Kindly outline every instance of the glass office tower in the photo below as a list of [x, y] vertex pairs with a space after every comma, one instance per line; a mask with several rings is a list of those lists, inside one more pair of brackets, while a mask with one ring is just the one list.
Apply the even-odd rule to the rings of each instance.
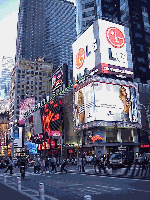
[[76, 37], [75, 8], [74, 4], [72, 2], [56, 0], [45, 0], [45, 45], [44, 58], [45, 56], [47, 62], [53, 63], [53, 70], [54, 70], [59, 66], [60, 66], [64, 63], [68, 64], [70, 70], [71, 68], [72, 70], [72, 43], [75, 41]]

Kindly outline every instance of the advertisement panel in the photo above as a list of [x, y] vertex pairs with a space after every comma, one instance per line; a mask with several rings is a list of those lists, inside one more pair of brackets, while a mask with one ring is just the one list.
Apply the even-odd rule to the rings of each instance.
[[106, 21], [99, 19], [99, 31], [100, 43], [101, 63], [104, 63], [116, 66], [118, 66], [126, 68], [133, 68], [132, 63], [133, 62], [130, 62], [130, 66], [127, 62], [132, 61], [132, 57], [128, 55], [128, 59], [127, 56], [127, 54], [131, 54], [131, 50], [130, 49], [130, 53], [128, 49], [127, 50], [127, 45], [130, 46], [129, 35], [129, 31], [126, 27], [126, 32], [124, 26], [107, 21]]
[[14, 147], [17, 148], [22, 147], [22, 129], [24, 128], [20, 127], [19, 128], [19, 138], [17, 139], [14, 138]]
[[[42, 121], [44, 132], [47, 132], [49, 136], [53, 136], [57, 134], [57, 136], [59, 135], [60, 137], [60, 133], [59, 129], [61, 124], [60, 107], [61, 103], [62, 105], [62, 101], [57, 99], [55, 99], [46, 104], [44, 106], [41, 110]], [[58, 132], [59, 130], [59, 134]]]
[[125, 86], [116, 85], [97, 82], [95, 84], [94, 82], [95, 98], [95, 118], [96, 120], [113, 121], [119, 121], [132, 122], [132, 108], [131, 95], [130, 88]]
[[42, 133], [42, 128], [41, 115], [40, 110], [38, 110], [34, 112], [33, 115], [34, 129], [35, 136], [36, 135], [40, 133]]
[[35, 105], [35, 97], [31, 97], [20, 101], [19, 110], [19, 123], [20, 125], [25, 124], [25, 119], [24, 115], [25, 113], [30, 111], [30, 110], [34, 109]]
[[76, 121], [76, 126], [78, 126], [78, 125], [92, 121], [96, 120], [95, 119], [94, 110], [94, 96], [93, 87], [92, 83], [90, 84], [89, 84], [85, 87], [81, 88], [78, 92], [75, 93], [75, 105]]
[[[72, 46], [73, 46], [73, 78], [74, 76], [76, 81], [77, 77], [77, 76], [80, 72], [82, 77], [83, 74], [84, 76], [84, 71], [86, 67], [88, 70], [92, 70], [95, 66], [95, 53], [94, 53], [97, 48], [96, 45], [96, 41], [94, 38], [93, 29], [93, 25], [91, 25], [78, 39], [74, 42]], [[87, 39], [88, 37], [88, 41]]]
[[84, 75], [84, 70], [87, 69], [90, 71], [96, 68], [98, 68], [97, 74], [102, 73], [113, 74], [123, 78], [128, 77], [134, 78], [133, 69], [132, 56], [131, 51], [131, 47], [129, 33], [129, 29], [119, 24], [117, 24], [104, 20], [98, 19], [94, 24], [89, 27], [72, 45], [73, 49], [73, 76], [76, 80], [78, 74]]
[[137, 101], [137, 96], [136, 91], [134, 87], [125, 86], [123, 85], [106, 83], [96, 81], [98, 82], [92, 82], [75, 92], [75, 122], [76, 126], [96, 120], [109, 121], [114, 122], [112, 121], [125, 122], [138, 122]]

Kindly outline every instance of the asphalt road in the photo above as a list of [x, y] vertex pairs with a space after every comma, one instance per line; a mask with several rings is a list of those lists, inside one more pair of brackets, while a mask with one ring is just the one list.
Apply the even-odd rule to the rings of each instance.
[[[68, 173], [60, 174], [59, 172], [55, 174], [33, 174], [33, 168], [29, 168], [28, 171], [27, 170], [25, 179], [21, 181], [22, 191], [28, 193], [26, 194], [31, 195], [31, 199], [33, 199], [32, 197], [39, 199], [39, 183], [44, 183], [45, 200], [51, 199], [54, 200], [60, 199], [58, 200], [83, 200], [85, 195], [90, 195], [92, 200], [97, 200], [101, 199], [102, 200], [109, 199], [114, 200], [127, 199], [131, 199], [142, 200], [140, 199], [146, 200], [150, 199], [150, 180], [130, 179], [126, 178], [122, 178], [102, 176], [83, 174], [79, 174], [77, 171], [72, 169], [76, 169], [76, 167], [69, 167], [72, 171], [72, 173]], [[19, 169], [15, 167], [13, 176], [7, 175], [7, 185], [17, 188], [17, 176], [20, 176]], [[0, 169], [0, 179], [3, 183], [3, 169]]]

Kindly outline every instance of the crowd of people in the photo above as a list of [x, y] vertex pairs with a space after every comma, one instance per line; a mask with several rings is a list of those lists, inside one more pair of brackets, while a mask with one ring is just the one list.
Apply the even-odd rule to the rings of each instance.
[[[67, 166], [70, 162], [69, 163], [69, 159], [65, 159], [63, 156], [62, 160], [60, 157], [56, 157], [53, 155], [50, 159], [47, 155], [47, 157], [40, 157], [38, 154], [33, 161], [33, 159], [26, 158], [24, 157], [18, 158], [16, 163], [14, 163], [12, 158], [11, 156], [2, 158], [0, 162], [4, 164], [5, 162], [7, 167], [4, 173], [7, 173], [5, 172], [10, 171], [10, 174], [13, 174], [13, 167], [18, 167], [19, 168], [24, 165], [26, 170], [31, 164], [32, 163], [34, 167], [34, 173], [45, 173], [48, 171], [51, 173], [55, 173], [57, 172], [57, 168], [60, 167], [60, 170], [62, 174], [64, 170], [67, 174]], [[145, 169], [145, 172], [150, 174], [150, 159], [149, 155], [144, 155], [144, 153], [141, 157], [140, 162], [136, 159], [128, 164], [128, 165], [125, 170], [123, 175], [126, 175], [131, 168], [132, 163], [134, 166], [131, 175], [133, 175], [137, 165], [138, 167], [138, 171], [136, 171], [136, 175], [138, 176], [141, 168], [142, 170], [142, 175]], [[110, 163], [109, 158], [110, 156], [109, 155], [103, 156], [104, 155], [96, 156], [98, 155], [93, 155], [93, 158], [92, 163], [94, 167], [94, 170], [97, 174], [97, 170], [98, 168], [98, 173], [102, 173], [102, 169], [103, 169], [105, 174], [108, 174], [108, 171], [106, 169], [106, 167], [110, 169], [112, 166]], [[77, 164], [78, 166], [78, 170], [81, 172], [87, 163], [85, 157], [86, 156], [79, 156]]]

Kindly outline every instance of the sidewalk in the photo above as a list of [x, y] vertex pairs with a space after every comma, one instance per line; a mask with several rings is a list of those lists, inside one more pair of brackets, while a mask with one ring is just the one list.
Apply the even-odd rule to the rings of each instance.
[[22, 200], [31, 200], [31, 198], [27, 197], [29, 196], [24, 195], [17, 191], [12, 189], [9, 187], [1, 183], [0, 184], [0, 199], [11, 200], [9, 199]]

